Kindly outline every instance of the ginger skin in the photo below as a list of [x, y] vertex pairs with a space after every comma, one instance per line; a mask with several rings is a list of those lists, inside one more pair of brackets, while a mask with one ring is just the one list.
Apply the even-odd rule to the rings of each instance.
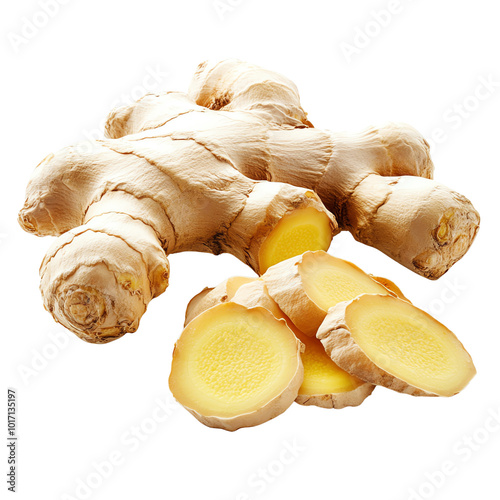
[[[468, 199], [431, 180], [433, 167], [427, 143], [414, 129], [405, 125], [390, 125], [351, 135], [313, 129], [301, 107], [296, 86], [285, 77], [233, 59], [214, 64], [203, 63], [197, 70], [188, 94], [176, 92], [145, 96], [134, 104], [116, 109], [110, 114], [106, 126], [107, 138], [66, 148], [48, 157], [35, 169], [27, 188], [25, 203], [18, 216], [22, 228], [34, 234], [59, 236], [45, 258], [40, 269], [43, 303], [56, 320], [88, 342], [104, 343], [136, 330], [150, 300], [163, 292], [168, 284], [168, 254], [181, 251], [230, 252], [260, 274], [271, 264], [309, 250], [327, 250], [330, 239], [341, 229], [349, 230], [358, 241], [374, 246], [413, 271], [435, 280], [468, 251], [477, 230], [480, 218]], [[303, 217], [292, 218], [293, 213], [314, 209], [304, 226]], [[288, 218], [301, 224], [279, 225]], [[275, 250], [264, 243], [276, 240]]]

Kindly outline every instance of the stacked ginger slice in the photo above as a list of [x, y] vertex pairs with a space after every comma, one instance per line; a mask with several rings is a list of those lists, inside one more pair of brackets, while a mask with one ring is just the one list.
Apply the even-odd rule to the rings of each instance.
[[396, 285], [387, 279], [370, 276], [353, 264], [320, 251], [305, 253], [272, 266], [259, 278], [232, 277], [212, 289], [205, 289], [192, 299], [187, 309], [185, 328], [175, 346], [170, 379], [170, 387], [176, 399], [205, 425], [231, 430], [260, 424], [284, 412], [294, 402], [328, 408], [341, 408], [360, 405], [377, 385], [416, 396], [451, 396], [462, 390], [476, 373], [470, 356], [452, 332], [425, 312], [412, 305]]

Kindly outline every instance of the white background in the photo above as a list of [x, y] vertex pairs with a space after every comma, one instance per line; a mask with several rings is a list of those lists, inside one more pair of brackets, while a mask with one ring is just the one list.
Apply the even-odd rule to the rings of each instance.
[[[65, 0], [44, 24], [20, 42], [29, 20], [45, 21], [38, 0], [11, 1], [1, 14], [2, 100], [0, 231], [2, 350], [3, 385], [18, 388], [19, 475], [17, 499], [121, 498], [230, 500], [324, 498], [393, 500], [499, 498], [500, 420], [495, 427], [491, 416], [500, 412], [498, 214], [500, 84], [498, 10], [492, 0], [465, 2], [449, 0], [307, 1], [221, 0], [218, 10], [212, 1], [131, 1]], [[304, 106], [316, 127], [352, 131], [390, 120], [409, 122], [429, 138], [441, 137], [433, 149], [437, 179], [469, 197], [482, 215], [481, 230], [470, 252], [444, 277], [434, 283], [412, 273], [379, 252], [355, 242], [348, 233], [336, 237], [330, 252], [353, 261], [368, 272], [392, 278], [417, 305], [427, 310], [456, 332], [474, 359], [479, 374], [462, 394], [450, 399], [414, 398], [379, 388], [361, 406], [337, 411], [294, 405], [283, 415], [261, 426], [232, 433], [206, 428], [173, 401], [167, 386], [173, 344], [181, 332], [186, 302], [199, 290], [236, 274], [252, 275], [251, 271], [233, 257], [189, 253], [171, 256], [171, 286], [151, 304], [138, 332], [107, 345], [88, 345], [56, 324], [42, 306], [38, 288], [38, 266], [51, 241], [27, 235], [15, 221], [31, 171], [49, 152], [98, 134], [109, 108], [149, 91], [186, 90], [197, 64], [207, 58], [237, 57], [280, 72], [297, 82]], [[122, 457], [111, 472], [96, 474], [95, 465], [111, 457]], [[495, 82], [490, 90], [479, 89], [480, 101], [475, 96], [483, 80]], [[158, 402], [170, 405], [168, 419]], [[357, 51], [348, 57], [348, 43]], [[91, 481], [91, 490], [77, 485]], [[131, 434], [141, 428], [141, 440]], [[283, 451], [295, 446], [295, 455]], [[6, 464], [6, 447], [0, 459]]]

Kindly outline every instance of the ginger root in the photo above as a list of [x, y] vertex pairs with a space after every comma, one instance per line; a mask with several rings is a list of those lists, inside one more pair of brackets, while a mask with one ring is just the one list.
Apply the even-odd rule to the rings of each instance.
[[431, 179], [433, 169], [427, 142], [410, 126], [392, 124], [351, 135], [314, 129], [300, 105], [297, 87], [285, 77], [233, 59], [214, 64], [202, 63], [196, 72], [188, 93], [172, 92], [146, 96], [134, 104], [113, 110], [106, 123], [106, 139], [69, 147], [47, 157], [35, 170], [28, 184], [25, 203], [19, 214], [19, 222], [28, 233], [59, 236], [40, 267], [41, 289], [45, 307], [56, 320], [88, 342], [104, 343], [136, 330], [150, 300], [166, 290], [169, 271], [167, 255], [180, 251], [229, 252], [261, 274], [274, 264], [308, 250], [327, 250], [331, 239], [340, 229], [349, 230], [357, 240], [377, 248], [416, 273], [435, 280], [467, 252], [479, 226], [479, 216], [468, 199]]
[[374, 280], [386, 288], [391, 292], [397, 297], [401, 299], [411, 303], [411, 302], [404, 294], [398, 286], [393, 282], [387, 278], [378, 276], [370, 275], [373, 280]]
[[[289, 126], [267, 131], [266, 145], [252, 165], [239, 167], [244, 174], [255, 179], [268, 179], [314, 189], [327, 207], [336, 217], [341, 229], [350, 231], [357, 240], [378, 249], [408, 268], [430, 279], [437, 279], [465, 254], [473, 240], [479, 225], [479, 215], [470, 202], [463, 196], [432, 180], [433, 167], [427, 142], [416, 130], [405, 124], [389, 124], [371, 128], [359, 134], [334, 133], [313, 128], [300, 104], [299, 93], [292, 81], [278, 74], [238, 60], [227, 60], [219, 62], [205, 62], [200, 65], [191, 83], [189, 95], [197, 104], [213, 110], [224, 111], [245, 110], [249, 113], [259, 113], [267, 119], [276, 119]], [[214, 135], [209, 145], [240, 165], [239, 156], [233, 153], [236, 140], [226, 144]], [[140, 109], [135, 108], [134, 125], [140, 127], [150, 115], [145, 106]], [[259, 131], [255, 129], [247, 151], [255, 151], [254, 144], [260, 142]], [[155, 106], [152, 99], [146, 106]]]
[[[42, 294], [45, 307], [57, 321], [86, 341], [103, 344], [136, 330], [150, 300], [163, 292], [167, 286], [169, 273], [168, 254], [188, 250], [231, 253], [260, 273], [260, 260], [269, 261], [268, 251], [279, 261], [281, 255], [273, 248], [261, 250], [268, 238], [287, 239], [287, 231], [305, 230], [310, 223], [318, 238], [291, 242], [286, 252], [299, 253], [311, 247], [326, 249], [337, 228], [335, 220], [313, 191], [284, 184], [250, 180], [195, 142], [188, 140], [174, 140], [161, 137], [149, 141], [136, 135], [132, 138], [99, 143], [90, 154], [69, 148], [52, 157], [36, 169], [28, 186], [28, 199], [19, 219], [24, 228], [39, 235], [60, 235], [48, 252], [40, 268]], [[293, 214], [299, 214], [299, 228], [293, 222]]]

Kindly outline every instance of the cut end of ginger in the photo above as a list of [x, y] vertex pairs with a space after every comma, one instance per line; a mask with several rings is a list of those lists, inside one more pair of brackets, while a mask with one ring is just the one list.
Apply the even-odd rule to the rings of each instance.
[[290, 214], [283, 217], [263, 243], [259, 252], [259, 267], [262, 275], [271, 266], [287, 259], [301, 254], [307, 251], [324, 250], [328, 250], [333, 234], [330, 221], [327, 215], [311, 207], [296, 210]]
[[330, 311], [318, 334], [333, 360], [356, 376], [375, 384], [379, 384], [398, 391], [418, 395], [435, 395], [448, 397], [457, 394], [466, 386], [476, 373], [471, 357], [457, 338], [450, 330], [426, 313], [407, 302], [391, 296], [371, 295], [367, 294], [359, 297], [347, 304], [340, 304]]
[[301, 345], [283, 320], [278, 320], [268, 311], [262, 307], [250, 308], [228, 302], [209, 309], [191, 321], [184, 330], [175, 346], [169, 385], [175, 398], [205, 425], [231, 430], [260, 424], [278, 415], [291, 405], [296, 397], [303, 378], [303, 370], [300, 354]]

